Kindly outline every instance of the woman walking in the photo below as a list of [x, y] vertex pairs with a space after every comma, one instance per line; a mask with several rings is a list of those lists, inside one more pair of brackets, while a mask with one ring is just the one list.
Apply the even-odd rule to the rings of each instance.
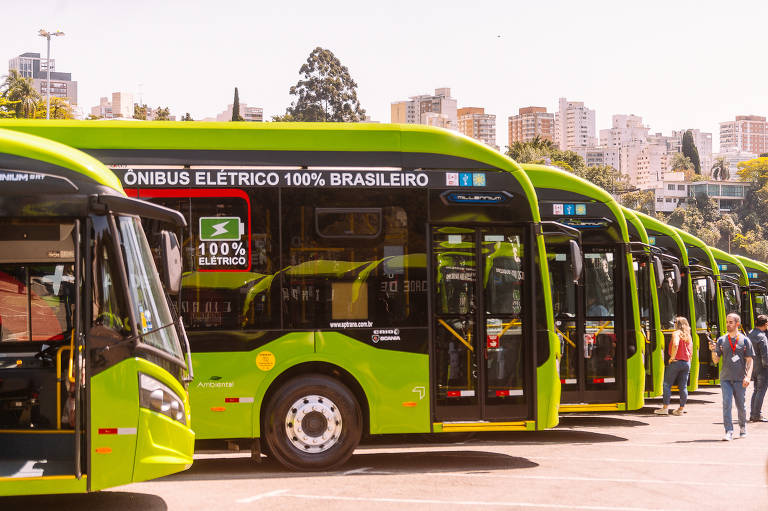
[[675, 318], [675, 327], [669, 347], [670, 360], [665, 372], [663, 387], [663, 407], [654, 411], [658, 415], [669, 415], [669, 405], [671, 398], [671, 389], [674, 384], [678, 384], [680, 405], [678, 409], [672, 411], [672, 415], [683, 415], [688, 394], [687, 387], [692, 350], [692, 342], [690, 326], [686, 318], [679, 316]]

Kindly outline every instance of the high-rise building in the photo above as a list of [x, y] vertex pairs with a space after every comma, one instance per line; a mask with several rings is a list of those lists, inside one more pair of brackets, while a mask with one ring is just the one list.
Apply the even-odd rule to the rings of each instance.
[[451, 97], [450, 88], [437, 88], [434, 95], [411, 96], [408, 101], [391, 102], [391, 123], [423, 124], [457, 130], [457, 100]]
[[545, 107], [540, 107], [530, 106], [528, 107], [520, 108], [518, 114], [508, 118], [508, 136], [509, 146], [511, 146], [516, 142], [528, 142], [532, 140], [537, 136], [541, 138], [554, 142], [554, 113], [548, 113]]
[[554, 141], [561, 150], [576, 150], [580, 148], [595, 147], [597, 143], [595, 121], [595, 110], [587, 109], [583, 102], [570, 102], [563, 98], [559, 98], [559, 110], [555, 113], [554, 134]]
[[112, 118], [112, 104], [107, 97], [101, 97], [100, 100], [99, 105], [91, 107], [91, 116], [98, 118]]
[[133, 118], [134, 112], [134, 98], [133, 94], [126, 92], [112, 92], [112, 116], [115, 118]]
[[720, 122], [720, 153], [733, 152], [744, 152], [760, 154], [768, 151], [768, 126], [766, 122], [766, 116], [747, 115], [743, 116], [736, 116], [734, 121]]
[[465, 107], [457, 109], [457, 115], [458, 131], [470, 137], [481, 141], [491, 147], [498, 149], [496, 142], [496, 116], [492, 114], [485, 114], [484, 108], [472, 107]]
[[32, 53], [28, 52], [20, 55], [9, 60], [9, 70], [17, 70], [24, 78], [32, 78], [33, 87], [40, 92], [43, 97], [46, 97], [48, 89], [47, 87], [48, 69], [50, 66], [50, 96], [62, 98], [72, 105], [78, 105], [77, 82], [72, 80], [71, 73], [55, 72], [55, 59], [42, 59], [39, 53]]

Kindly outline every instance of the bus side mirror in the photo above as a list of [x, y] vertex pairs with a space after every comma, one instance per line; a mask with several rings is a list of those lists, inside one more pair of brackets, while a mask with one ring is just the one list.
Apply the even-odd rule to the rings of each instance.
[[569, 242], [570, 253], [571, 259], [573, 263], [573, 282], [577, 283], [580, 281], [583, 270], [583, 260], [581, 250], [577, 241], [572, 239]]
[[708, 276], [707, 279], [707, 288], [708, 296], [710, 301], [714, 302], [716, 297], [716, 290], [715, 283], [714, 279], [710, 276]]
[[163, 283], [166, 290], [170, 295], [178, 295], [181, 289], [182, 271], [181, 248], [175, 233], [164, 230], [161, 233], [161, 243], [163, 271]]
[[660, 258], [657, 256], [653, 256], [653, 263], [656, 274], [656, 280], [657, 288], [661, 288], [663, 284], [664, 280], [664, 272], [662, 264]]
[[674, 291], [677, 293], [680, 291], [682, 285], [681, 276], [680, 270], [677, 264], [673, 264]]

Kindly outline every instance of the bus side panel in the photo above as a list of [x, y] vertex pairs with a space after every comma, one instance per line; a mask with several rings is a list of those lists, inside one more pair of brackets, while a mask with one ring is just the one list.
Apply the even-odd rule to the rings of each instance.
[[40, 495], [51, 494], [84, 493], [87, 491], [87, 479], [84, 475], [79, 481], [72, 476], [55, 476], [43, 478], [12, 478], [0, 480], [0, 496]]
[[430, 431], [429, 365], [427, 355], [375, 348], [350, 338], [339, 332], [317, 332], [317, 355], [328, 359], [348, 371], [360, 384], [368, 401], [371, 434], [403, 433], [422, 433]]
[[194, 442], [194, 433], [191, 428], [190, 417], [190, 406], [187, 393], [181, 384], [171, 375], [161, 368], [143, 359], [137, 359], [140, 371], [162, 382], [170, 388], [183, 400], [186, 414], [186, 425], [159, 413], [140, 407], [136, 455], [133, 478], [134, 482], [155, 478], [185, 470], [191, 466], [193, 460]]
[[259, 428], [259, 409], [268, 385], [276, 376], [298, 363], [311, 360], [314, 353], [314, 332], [292, 332], [256, 350], [245, 352], [198, 353], [192, 355], [195, 378], [190, 385], [190, 399], [194, 417], [195, 432], [198, 439], [238, 438], [251, 438]]
[[[537, 311], [537, 315], [545, 314], [545, 320], [549, 330], [548, 334], [549, 346], [549, 356], [546, 362], [536, 367], [536, 398], [537, 414], [536, 429], [542, 430], [552, 428], [559, 424], [559, 407], [561, 399], [561, 386], [559, 373], [560, 353], [560, 340], [552, 327], [554, 320], [552, 297], [550, 292], [551, 286], [544, 238], [539, 234], [536, 238], [539, 264], [539, 288], [535, 291], [543, 295], [544, 311]], [[542, 355], [537, 353], [537, 357]]]
[[94, 376], [90, 380], [91, 411], [90, 480], [90, 491], [130, 483], [133, 479], [133, 471], [137, 442], [139, 405], [138, 364], [136, 359], [127, 359]]
[[[541, 430], [553, 428], [559, 424], [559, 416], [558, 411], [561, 398], [561, 386], [559, 376], [559, 357], [551, 356], [545, 363], [536, 368], [537, 386], [537, 418], [536, 429]], [[550, 352], [554, 354], [559, 353], [560, 348], [559, 339], [555, 334], [550, 332], [549, 335]]]

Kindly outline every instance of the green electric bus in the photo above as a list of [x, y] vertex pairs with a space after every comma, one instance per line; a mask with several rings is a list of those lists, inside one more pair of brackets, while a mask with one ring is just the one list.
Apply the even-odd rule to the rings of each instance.
[[186, 469], [191, 465], [195, 437], [191, 429], [187, 389], [190, 365], [183, 326], [169, 306], [165, 292], [178, 292], [181, 276], [181, 257], [176, 236], [162, 231], [163, 290], [139, 217], [183, 225], [185, 219], [178, 212], [127, 197], [117, 177], [94, 158], [59, 143], [14, 131], [0, 130], [0, 495], [43, 494], [85, 492], [166, 475]]
[[[348, 459], [363, 434], [531, 430], [555, 427], [560, 394], [557, 364], [560, 343], [554, 329], [544, 238], [570, 232], [569, 228], [540, 220], [536, 194], [526, 174], [511, 160], [465, 136], [423, 126], [326, 123], [241, 123], [37, 122], [0, 123], [73, 145], [114, 167], [130, 194], [183, 212], [188, 224], [181, 239], [185, 266], [180, 305], [192, 347], [195, 380], [189, 385], [197, 438], [248, 442], [256, 455], [262, 450], [292, 469], [314, 470], [334, 468]], [[147, 221], [149, 233], [160, 228]]]
[[716, 340], [725, 330], [725, 316], [722, 295], [719, 291], [720, 274], [718, 265], [711, 250], [703, 241], [687, 232], [677, 229], [678, 234], [685, 243], [689, 261], [688, 268], [691, 276], [695, 314], [695, 323], [691, 323], [691, 329], [697, 332], [699, 346], [694, 343], [691, 364], [691, 377], [693, 377], [693, 365], [698, 365], [698, 385], [716, 385], [719, 381], [719, 375], [718, 365], [713, 363], [708, 345], [709, 340]]
[[693, 351], [692, 356], [691, 373], [688, 384], [688, 391], [695, 391], [698, 387], [698, 354], [699, 338], [694, 327], [696, 314], [694, 305], [693, 282], [689, 268], [688, 252], [685, 243], [676, 229], [650, 216], [639, 212], [634, 212], [645, 228], [650, 245], [655, 247], [660, 251], [663, 273], [663, 281], [658, 290], [658, 306], [657, 311], [663, 337], [663, 359], [665, 368], [669, 359], [668, 348], [674, 328], [675, 317], [680, 316], [685, 317], [692, 326]]
[[645, 376], [643, 354], [645, 346], [639, 314], [637, 286], [626, 219], [621, 208], [608, 192], [568, 172], [542, 165], [524, 164], [524, 168], [535, 188], [542, 218], [567, 225], [580, 233], [583, 256], [583, 279], [577, 282], [569, 278], [571, 263], [569, 247], [558, 239], [547, 240], [547, 253], [552, 259], [552, 301], [561, 348], [560, 376], [563, 387], [560, 412], [634, 410], [644, 405]]
[[749, 282], [748, 292], [749, 296], [749, 303], [751, 307], [751, 315], [753, 322], [747, 326], [750, 331], [754, 326], [754, 320], [759, 314], [768, 315], [768, 266], [764, 263], [742, 256], [736, 256], [738, 260], [742, 263], [746, 270]]
[[638, 290], [638, 297], [640, 317], [645, 345], [645, 356], [644, 360], [645, 374], [645, 397], [656, 397], [662, 394], [664, 373], [664, 338], [659, 317], [657, 289], [661, 287], [664, 282], [664, 272], [661, 257], [663, 253], [659, 248], [650, 244], [647, 232], [640, 219], [633, 210], [622, 206], [622, 210], [625, 216], [629, 233], [630, 247]]

